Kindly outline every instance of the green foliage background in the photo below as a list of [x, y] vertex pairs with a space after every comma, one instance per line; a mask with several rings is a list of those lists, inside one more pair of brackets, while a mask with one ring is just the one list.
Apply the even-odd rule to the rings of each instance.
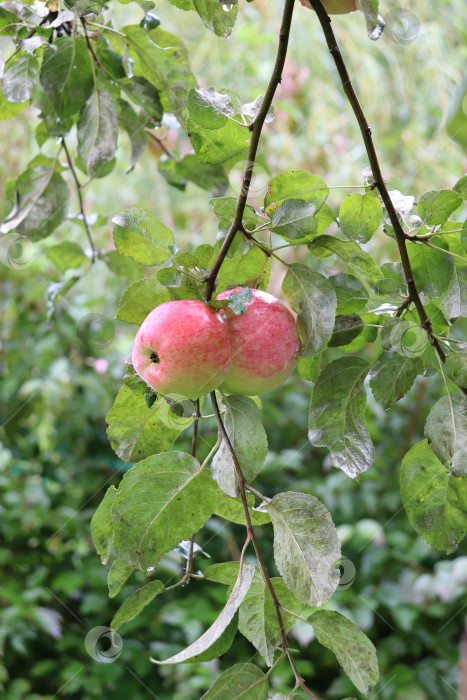
[[[99, 664], [87, 654], [83, 642], [89, 629], [108, 625], [119, 605], [145, 577], [138, 571], [115, 600], [108, 600], [106, 574], [90, 542], [89, 522], [108, 485], [119, 483], [125, 465], [116, 458], [106, 439], [104, 418], [122, 381], [123, 360], [131, 348], [132, 331], [113, 317], [126, 283], [100, 262], [60, 301], [52, 318], [47, 319], [47, 291], [51, 279], [61, 279], [44, 251], [59, 240], [75, 240], [86, 247], [84, 230], [72, 222], [58, 235], [31, 249], [32, 261], [21, 270], [2, 265], [4, 323], [2, 330], [4, 378], [1, 389], [3, 449], [0, 454], [0, 687], [6, 700], [46, 698], [154, 697], [179, 700], [199, 697], [224, 668], [239, 661], [259, 660], [252, 646], [241, 637], [221, 660], [196, 666], [156, 667], [148, 663], [149, 653], [164, 659], [192, 641], [213, 621], [226, 600], [224, 588], [204, 582], [202, 598], [193, 581], [160, 609], [157, 597], [123, 632], [123, 652], [114, 664]], [[455, 699], [459, 639], [464, 625], [467, 575], [466, 542], [449, 558], [435, 551], [415, 534], [402, 508], [399, 490], [400, 455], [423, 436], [424, 421], [441, 390], [439, 378], [420, 379], [395, 411], [385, 412], [375, 403], [369, 403], [369, 428], [377, 450], [375, 466], [355, 483], [329, 465], [325, 451], [312, 447], [305, 438], [310, 385], [296, 375], [264, 403], [264, 422], [272, 450], [256, 486], [270, 494], [291, 488], [318, 496], [332, 513], [343, 543], [345, 581], [330, 603], [356, 622], [377, 646], [382, 678], [371, 696], [387, 700]], [[394, 39], [394, 27], [378, 42], [367, 41], [358, 14], [333, 20], [373, 131], [383, 167], [393, 187], [407, 194], [453, 185], [465, 172], [465, 157], [444, 130], [451, 98], [467, 62], [467, 31], [462, 0], [447, 0], [434, 3], [404, 3], [419, 19], [421, 32], [408, 44]], [[366, 159], [354, 121], [347, 106], [313, 15], [297, 8], [293, 39], [282, 87], [275, 105], [276, 119], [265, 131], [252, 202], [260, 204], [269, 173], [302, 168], [318, 173], [330, 184], [359, 184]], [[279, 4], [261, 1], [241, 6], [233, 38], [227, 42], [206, 32], [200, 21], [163, 2], [156, 7], [164, 28], [180, 35], [190, 51], [192, 70], [204, 84], [229, 87], [249, 102], [263, 90], [270, 73], [275, 49]], [[112, 250], [110, 218], [127, 207], [138, 206], [152, 213], [176, 232], [178, 246], [214, 241], [217, 223], [208, 206], [206, 192], [189, 183], [183, 192], [170, 187], [156, 169], [160, 151], [152, 146], [130, 174], [125, 174], [130, 147], [122, 138], [116, 171], [84, 189], [87, 211], [101, 216], [94, 233], [99, 247]], [[1, 192], [8, 178], [18, 176], [35, 153], [33, 110], [28, 108], [14, 120], [0, 122]], [[340, 671], [333, 654], [313, 643], [298, 665], [315, 690], [331, 700], [356, 695], [353, 686]], [[237, 528], [213, 517], [198, 544], [216, 561], [239, 558], [234, 538]], [[368, 246], [379, 263], [396, 260], [393, 242], [378, 233]], [[140, 20], [143, 12], [133, 3], [113, 8], [113, 15], [121, 24]], [[309, 628], [298, 624], [292, 634], [293, 647], [307, 644]], [[277, 673], [277, 691], [286, 690], [292, 672], [283, 664]], [[228, 194], [237, 195], [241, 169], [232, 169]], [[176, 557], [164, 559], [167, 577], [179, 566]], [[209, 445], [216, 441], [213, 425], [200, 432]], [[138, 271], [128, 266], [128, 282], [139, 277]], [[1, 214], [7, 214], [11, 203], [2, 201]], [[204, 570], [209, 560], [197, 559], [195, 564]], [[183, 151], [188, 145], [180, 139], [173, 145]], [[167, 144], [178, 137], [167, 129]], [[385, 15], [394, 7], [382, 4]]]

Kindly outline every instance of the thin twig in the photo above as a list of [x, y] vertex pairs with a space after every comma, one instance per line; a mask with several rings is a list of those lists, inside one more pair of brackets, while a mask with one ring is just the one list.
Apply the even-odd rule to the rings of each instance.
[[83, 16], [80, 19], [82, 25], [85, 38], [88, 49], [96, 65], [102, 70], [106, 70], [98, 58], [93, 48], [87, 31], [86, 24], [86, 20]]
[[281, 612], [281, 605], [278, 599], [270, 578], [260, 550], [256, 536], [253, 528], [246, 495], [246, 482], [233, 447], [222, 420], [217, 401], [215, 391], [210, 394], [219, 432], [224, 440], [233, 462], [238, 481], [247, 530], [247, 543], [249, 538], [251, 539], [260, 568], [265, 582], [268, 588], [274, 604], [281, 634], [282, 640], [282, 647], [288, 658], [294, 672], [295, 678], [304, 691], [316, 700], [316, 696], [308, 689], [298, 670], [289, 645], [283, 619]]
[[156, 142], [164, 153], [171, 159], [175, 161], [179, 160], [173, 155], [173, 154], [165, 145], [161, 139], [157, 136], [153, 132], [149, 127], [145, 127], [145, 130], [148, 135]]
[[256, 155], [264, 123], [278, 86], [281, 81], [283, 69], [286, 57], [295, 0], [285, 0], [285, 4], [280, 31], [278, 47], [274, 68], [265, 94], [258, 113], [256, 117], [249, 127], [251, 135], [244, 172], [242, 177], [241, 190], [237, 203], [235, 214], [231, 225], [207, 279], [205, 294], [205, 300], [210, 302], [214, 289], [217, 275], [237, 232], [242, 230], [242, 222], [255, 163]]
[[249, 240], [264, 253], [267, 257], [271, 257], [273, 253], [266, 245], [261, 242], [256, 240], [252, 234], [242, 225], [241, 230], [247, 239]]
[[199, 398], [196, 401], [196, 406], [194, 416], [193, 428], [192, 437], [192, 442], [191, 453], [192, 457], [196, 458], [197, 439], [198, 435], [198, 425], [200, 417], [200, 403]]
[[410, 297], [407, 297], [403, 303], [397, 308], [395, 315], [396, 317], [400, 317], [403, 313], [405, 311], [408, 309], [412, 301]]
[[79, 181], [64, 138], [62, 135], [62, 144], [70, 170], [72, 174], [76, 187], [77, 195], [79, 200], [80, 210], [86, 232], [91, 249], [91, 262], [94, 263], [96, 256], [96, 250], [89, 225], [85, 214], [83, 200], [81, 192], [82, 187]]
[[399, 250], [400, 257], [409, 292], [409, 298], [415, 305], [422, 327], [425, 331], [431, 344], [438, 352], [442, 360], [445, 361], [445, 355], [438, 341], [433, 332], [431, 322], [427, 314], [417, 289], [406, 245], [406, 236], [388, 192], [373, 142], [371, 130], [352, 84], [331, 25], [331, 21], [320, 0], [310, 0], [311, 4], [317, 15], [322, 27], [329, 50], [333, 58], [342, 83], [343, 89], [358, 122], [372, 171], [375, 185], [378, 189], [394, 230]]
[[[198, 431], [198, 426], [200, 415], [200, 402], [199, 397], [196, 401], [196, 406], [193, 425], [192, 439], [191, 452], [192, 457], [196, 458], [197, 445]], [[193, 566], [194, 538], [193, 534], [189, 541], [190, 544], [185, 572], [185, 576], [187, 580], [192, 576], [193, 572]]]

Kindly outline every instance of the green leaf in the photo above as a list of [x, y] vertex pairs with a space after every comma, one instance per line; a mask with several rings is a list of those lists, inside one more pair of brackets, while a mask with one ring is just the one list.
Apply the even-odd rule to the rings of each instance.
[[194, 5], [193, 0], [169, 0], [170, 3], [176, 7], [182, 10], [187, 11], [194, 11], [195, 9]]
[[251, 288], [245, 287], [241, 291], [237, 292], [232, 292], [228, 299], [227, 307], [231, 309], [237, 315], [242, 315], [246, 312], [248, 303], [251, 302], [253, 297]]
[[164, 585], [160, 580], [155, 580], [138, 589], [123, 603], [114, 616], [110, 624], [111, 631], [116, 631], [121, 628], [124, 624], [132, 620], [158, 595], [164, 591]]
[[145, 131], [134, 110], [129, 103], [120, 99], [117, 102], [117, 113], [119, 126], [124, 129], [128, 135], [130, 141], [131, 151], [130, 163], [124, 172], [128, 173], [131, 172], [144, 151], [147, 143], [147, 135]]
[[298, 358], [297, 368], [300, 376], [309, 381], [315, 382], [317, 380], [319, 373], [319, 355], [314, 358]]
[[115, 80], [119, 80], [119, 87], [122, 87], [121, 81], [125, 79], [126, 75], [122, 58], [111, 46], [108, 40], [104, 34], [102, 34], [93, 42], [94, 46], [94, 50], [98, 59], [104, 68]]
[[217, 291], [220, 292], [225, 290], [232, 285], [245, 285], [262, 289], [266, 288], [269, 280], [270, 264], [270, 260], [257, 246], [253, 246], [245, 252], [242, 250], [237, 251], [232, 257], [227, 257], [224, 261], [217, 277]]
[[149, 388], [147, 385], [135, 371], [133, 365], [127, 365], [127, 369], [126, 373], [123, 378], [124, 384], [130, 391], [138, 396], [143, 396], [147, 393]]
[[311, 268], [303, 264], [290, 264], [282, 285], [283, 292], [292, 309], [298, 313], [297, 324], [300, 336], [303, 344], [302, 357], [312, 357], [318, 354], [327, 344], [331, 337], [334, 325], [336, 304], [336, 295], [329, 280], [321, 275]]
[[21, 103], [17, 103], [9, 102], [5, 97], [1, 89], [0, 90], [0, 121], [8, 120], [15, 117], [25, 109], [27, 105], [27, 102]]
[[132, 258], [123, 256], [116, 251], [112, 250], [102, 254], [99, 254], [99, 258], [105, 262], [105, 263], [113, 273], [130, 281], [135, 281], [140, 279], [143, 274], [142, 266]]
[[306, 605], [316, 606], [324, 604], [331, 596], [338, 584], [340, 576], [338, 565], [340, 560], [340, 547], [338, 535], [330, 514], [322, 503], [311, 495], [291, 491], [277, 494], [266, 506], [272, 520], [274, 531], [274, 556], [276, 565], [288, 588], [298, 601]]
[[1, 81], [1, 86], [3, 94], [7, 101], [14, 103], [23, 103], [31, 99], [33, 91], [37, 83], [39, 67], [39, 60], [33, 55], [22, 52], [12, 56], [6, 63], [5, 69]]
[[214, 564], [208, 567], [205, 572], [204, 577], [208, 580], [230, 586], [235, 583], [235, 582], [238, 577], [240, 566], [240, 562], [222, 562], [224, 563]]
[[150, 409], [153, 407], [157, 399], [157, 393], [156, 393], [151, 390], [147, 392], [146, 391], [144, 395], [147, 407]]
[[434, 453], [447, 468], [456, 476], [467, 476], [467, 397], [459, 395], [453, 396], [444, 396], [434, 405], [429, 414], [425, 426], [425, 434]]
[[[223, 399], [226, 410], [224, 421], [225, 428], [236, 454], [240, 467], [245, 478], [248, 482], [252, 482], [261, 470], [268, 452], [267, 436], [261, 423], [260, 410], [252, 399], [241, 396], [228, 396]], [[212, 462], [212, 473], [221, 488], [228, 496], [235, 497], [238, 493], [238, 481], [233, 461], [227, 445], [223, 440]]]
[[333, 330], [331, 338], [328, 344], [329, 347], [336, 347], [348, 345], [350, 343], [362, 332], [363, 326], [361, 317], [355, 314], [349, 315], [340, 315], [336, 316]]
[[[126, 34], [129, 56], [133, 60], [132, 69], [134, 75], [144, 78], [152, 84], [159, 90], [164, 111], [173, 112], [183, 126], [186, 121], [186, 105], [188, 90], [196, 85], [196, 80], [189, 66], [187, 51], [178, 37], [157, 27], [148, 32], [137, 25], [125, 27], [122, 31]], [[122, 45], [117, 41], [116, 50], [122, 51]]]
[[159, 90], [143, 77], [134, 76], [131, 78], [124, 78], [119, 81], [119, 85], [132, 102], [139, 107], [139, 119], [149, 121], [152, 126], [159, 126], [163, 117], [163, 108], [161, 102]]
[[315, 217], [316, 207], [313, 203], [298, 199], [289, 199], [282, 202], [277, 208], [272, 215], [272, 223], [271, 227], [273, 232], [285, 239], [296, 243], [303, 242], [307, 242], [316, 234], [318, 227], [318, 221]]
[[356, 193], [352, 193], [345, 198], [341, 206], [339, 214], [339, 226], [347, 237], [352, 240], [362, 243], [368, 242], [373, 234], [377, 229], [382, 218], [383, 213], [382, 206], [377, 196], [373, 193], [368, 193], [364, 195]]
[[17, 204], [10, 215], [0, 227], [0, 233], [6, 233], [12, 230], [35, 241], [44, 238], [52, 233], [62, 222], [66, 217], [70, 193], [67, 185], [62, 176], [52, 168], [42, 165], [24, 171], [16, 180], [16, 196]]
[[75, 13], [79, 17], [87, 15], [92, 13], [93, 14], [98, 15], [102, 9], [104, 5], [104, 0], [66, 0], [65, 5]]
[[161, 22], [159, 18], [154, 14], [148, 11], [145, 16], [140, 22], [140, 26], [149, 31], [154, 28], [160, 26]]
[[174, 300], [176, 296], [169, 288], [165, 287], [155, 279], [150, 278], [138, 281], [126, 289], [120, 301], [116, 317], [120, 320], [132, 324], [140, 326], [149, 313], [160, 304]]
[[460, 343], [454, 345], [454, 346], [447, 355], [446, 360], [446, 370], [449, 378], [462, 389], [467, 389], [467, 343]]
[[[253, 645], [263, 657], [269, 668], [274, 662], [274, 652], [282, 645], [282, 636], [278, 621], [276, 608], [270, 592], [260, 571], [256, 570], [249, 590], [239, 609], [239, 616], [238, 629]], [[290, 611], [299, 613], [302, 605], [294, 598], [281, 578], [272, 578], [271, 582], [275, 592], [282, 606]], [[282, 611], [283, 622], [285, 631], [290, 630], [298, 619], [294, 616]]]
[[157, 280], [161, 282], [162, 285], [173, 289], [178, 299], [184, 299], [203, 300], [204, 296], [205, 285], [203, 281], [194, 278], [192, 274], [188, 274], [176, 267], [166, 267], [157, 271], [156, 276]]
[[161, 420], [158, 409], [159, 403], [150, 408], [147, 406], [143, 396], [135, 395], [126, 385], [120, 389], [113, 406], [106, 417], [107, 427], [107, 432], [112, 448], [121, 459], [127, 462], [134, 462], [170, 448], [181, 431], [175, 427], [170, 427]]
[[112, 97], [108, 92], [100, 92], [96, 90], [87, 101], [79, 116], [77, 128], [78, 132], [78, 166], [91, 178], [100, 178], [110, 173], [115, 164], [115, 155], [117, 148], [118, 126], [116, 106]]
[[[212, 207], [214, 214], [219, 218], [219, 233], [224, 237], [227, 233], [235, 216], [237, 205], [237, 200], [233, 197], [218, 197], [210, 200], [209, 202]], [[246, 205], [243, 217], [243, 223], [246, 228], [252, 229], [259, 225], [264, 224], [266, 220], [257, 214], [254, 208], [250, 205]]]
[[465, 110], [465, 101], [467, 93], [467, 76], [460, 81], [451, 99], [449, 113], [446, 125], [447, 134], [454, 140], [464, 148], [467, 148], [467, 120]]
[[18, 26], [18, 16], [12, 12], [0, 6], [0, 32], [4, 35], [16, 34]]
[[212, 87], [192, 88], [188, 97], [188, 105], [190, 117], [197, 124], [208, 129], [218, 129], [226, 125], [229, 119], [236, 122], [235, 117], [241, 113], [242, 107], [240, 97], [230, 90], [222, 89], [218, 92]]
[[375, 399], [387, 409], [391, 407], [409, 391], [417, 375], [422, 374], [424, 369], [423, 363], [420, 357], [403, 356], [395, 351], [384, 352], [372, 369], [371, 374], [370, 385]]
[[316, 214], [316, 218], [318, 222], [317, 234], [321, 235], [330, 225], [337, 222], [336, 216], [329, 206], [325, 202]]
[[53, 44], [45, 50], [40, 73], [40, 82], [44, 90], [51, 99], [57, 113], [61, 116], [69, 116], [78, 113], [83, 107], [93, 91], [94, 84], [91, 61], [84, 37], [78, 36], [69, 37], [63, 36], [56, 39]]
[[104, 565], [106, 564], [109, 556], [112, 544], [113, 536], [112, 520], [111, 509], [117, 494], [116, 488], [113, 485], [108, 488], [104, 497], [96, 511], [91, 521], [91, 534], [94, 546], [97, 552], [101, 557]]
[[188, 647], [181, 652], [163, 661], [159, 661], [151, 657], [151, 661], [157, 664], [168, 664], [181, 663], [190, 659], [194, 660], [209, 649], [221, 636], [230, 624], [250, 588], [255, 571], [255, 567], [250, 564], [244, 564], [239, 572], [238, 577], [227, 602], [226, 605], [216, 620], [206, 632]]
[[245, 152], [249, 145], [250, 139], [250, 132], [242, 126], [230, 121], [224, 127], [214, 130], [207, 129], [198, 125], [191, 119], [189, 119], [187, 125], [192, 146], [195, 151], [198, 158], [202, 163], [209, 164], [217, 164], [224, 163]]
[[449, 334], [450, 324], [446, 319], [441, 309], [432, 302], [425, 304], [425, 310], [431, 322], [432, 328], [435, 333], [443, 336]]
[[[453, 277], [454, 265], [452, 257], [438, 250], [429, 247], [423, 243], [409, 242], [408, 249], [409, 256], [417, 286], [419, 290], [428, 296], [432, 296], [436, 297], [442, 295], [448, 288]], [[438, 237], [435, 237], [437, 241], [431, 240], [437, 245]], [[442, 247], [444, 245], [441, 240]]]
[[46, 249], [46, 257], [63, 273], [70, 268], [76, 268], [88, 261], [88, 259], [79, 245], [70, 241], [66, 241]]
[[114, 226], [114, 241], [117, 251], [122, 255], [129, 255], [137, 261], [146, 265], [158, 265], [170, 258], [174, 252], [174, 237], [172, 231], [158, 220], [141, 209], [132, 208], [119, 214], [112, 219]]
[[222, 194], [227, 190], [229, 183], [228, 178], [223, 167], [215, 164], [202, 164], [194, 154], [188, 154], [179, 160], [175, 160], [163, 157], [159, 160], [158, 169], [162, 176], [172, 185], [180, 189], [184, 189], [187, 183], [191, 182], [203, 189], [209, 191], [215, 195]]
[[114, 546], [117, 556], [145, 572], [155, 567], [162, 555], [173, 549], [181, 541], [189, 538], [201, 528], [214, 511], [217, 489], [209, 472], [202, 469], [198, 461], [189, 455], [181, 452], [168, 452], [152, 456], [140, 462], [126, 473], [119, 487], [112, 511], [114, 527]]
[[369, 297], [367, 291], [360, 280], [353, 276], [345, 273], [341, 273], [328, 278], [336, 294], [337, 302], [336, 314], [351, 314], [363, 310], [367, 305]]
[[323, 370], [314, 387], [310, 409], [309, 422], [309, 440], [313, 445], [329, 448], [332, 466], [342, 469], [352, 479], [367, 470], [374, 462], [374, 448], [365, 423], [366, 394], [364, 382], [370, 368], [367, 361], [359, 357], [344, 357], [333, 361]]
[[195, 8], [206, 27], [220, 37], [227, 37], [230, 35], [236, 20], [238, 11], [238, 2], [227, 5], [221, 3], [216, 0], [193, 0]]
[[324, 258], [334, 253], [345, 262], [352, 266], [358, 276], [369, 282], [370, 284], [374, 284], [383, 277], [382, 273], [371, 256], [360, 248], [360, 246], [355, 241], [346, 241], [330, 235], [321, 235], [314, 239], [308, 246], [309, 249], [313, 256], [320, 258]]
[[366, 695], [377, 682], [379, 678], [378, 664], [375, 647], [365, 634], [352, 622], [344, 616], [337, 612], [329, 610], [321, 610], [314, 613], [309, 619], [319, 643], [332, 650], [336, 656], [341, 666], [358, 690]]
[[363, 13], [368, 36], [371, 40], [375, 41], [379, 39], [386, 23], [378, 12], [379, 6], [379, 0], [356, 0], [358, 9], [361, 9]]
[[413, 447], [405, 456], [402, 463], [401, 478], [401, 489], [402, 501], [411, 525], [424, 540], [437, 549], [448, 554], [453, 553], [464, 536], [467, 528], [467, 480], [460, 476], [453, 476], [438, 459], [429, 446], [428, 441], [424, 440]]
[[452, 190], [457, 193], [465, 200], [467, 199], [467, 175], [464, 175], [459, 179], [453, 187]]
[[248, 663], [237, 663], [223, 672], [206, 693], [202, 696], [202, 700], [267, 700], [268, 694], [268, 677], [255, 665]]
[[[240, 497], [232, 498], [221, 491], [216, 501], [215, 514], [231, 522], [243, 525], [245, 525], [245, 519], [242, 501]], [[253, 525], [261, 525], [270, 523], [271, 519], [268, 513], [263, 510], [254, 509], [255, 499], [252, 493], [247, 493], [246, 496], [249, 507], [250, 517]]]
[[107, 581], [108, 582], [109, 596], [111, 598], [115, 597], [120, 591], [134, 570], [134, 568], [126, 562], [121, 559], [115, 559], [110, 568]]
[[267, 193], [264, 200], [265, 212], [268, 216], [272, 216], [279, 206], [283, 204], [285, 200], [295, 199], [314, 204], [317, 212], [324, 203], [329, 193], [326, 183], [318, 176], [303, 170], [296, 171], [279, 174], [272, 179], [269, 184]]
[[442, 224], [447, 221], [449, 217], [462, 203], [462, 198], [460, 194], [451, 190], [433, 190], [424, 193], [420, 198], [418, 202], [418, 214], [428, 226], [432, 226]]
[[401, 294], [405, 295], [407, 292], [407, 285], [401, 263], [383, 263], [380, 268], [385, 278], [379, 280], [375, 285], [375, 290], [378, 294], [387, 295], [397, 295]]
[[360, 317], [362, 324], [360, 331], [348, 344], [340, 346], [343, 351], [347, 353], [351, 353], [356, 352], [369, 343], [373, 343], [376, 339], [378, 335], [378, 327], [389, 315], [377, 315], [373, 313], [367, 313], [365, 314], [361, 314]]
[[[455, 258], [452, 278], [449, 286], [442, 299], [437, 302], [441, 308], [444, 315], [450, 319], [467, 316], [467, 263]], [[450, 251], [455, 254], [465, 258], [465, 250], [457, 234], [448, 234], [441, 237], [433, 237], [432, 241], [436, 242], [441, 239], [443, 243], [443, 248], [447, 244]], [[461, 228], [458, 224], [456, 228]]]
[[209, 647], [203, 652], [181, 663], [187, 664], [192, 663], [203, 663], [217, 659], [229, 650], [232, 645], [238, 629], [238, 614], [236, 614], [219, 638]]

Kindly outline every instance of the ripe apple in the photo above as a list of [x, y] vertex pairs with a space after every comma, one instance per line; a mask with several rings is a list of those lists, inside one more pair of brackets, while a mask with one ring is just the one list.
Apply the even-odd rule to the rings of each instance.
[[[346, 14], [358, 10], [355, 0], [321, 0], [325, 10], [329, 14]], [[301, 4], [312, 9], [312, 7], [309, 0], [300, 0]]]
[[[221, 387], [227, 393], [251, 396], [263, 394], [281, 385], [294, 369], [301, 346], [294, 317], [288, 309], [276, 298], [270, 294], [259, 290], [252, 290], [253, 300], [246, 304], [247, 308], [243, 315], [237, 315], [229, 308], [222, 309], [218, 312], [227, 322], [231, 335], [233, 350], [233, 359], [230, 371]], [[234, 292], [240, 292], [240, 287], [220, 294], [217, 299], [227, 299]]]
[[151, 387], [162, 394], [176, 398], [186, 397], [193, 400], [212, 391], [220, 385], [227, 375], [231, 365], [233, 352], [228, 325], [213, 309], [203, 302], [194, 300], [179, 300], [163, 303], [150, 312], [143, 322], [135, 338], [132, 356], [133, 366], [138, 375]]

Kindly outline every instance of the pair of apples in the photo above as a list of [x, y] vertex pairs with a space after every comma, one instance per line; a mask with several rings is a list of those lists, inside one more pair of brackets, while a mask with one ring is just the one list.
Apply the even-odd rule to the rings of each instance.
[[[139, 329], [134, 342], [132, 360], [135, 372], [155, 391], [170, 397], [196, 399], [220, 387], [226, 393], [253, 396], [263, 394], [281, 385], [294, 368], [301, 346], [294, 317], [280, 301], [270, 294], [252, 289], [252, 300], [243, 304], [246, 308], [243, 314], [238, 315], [228, 307], [217, 312], [206, 303], [194, 300], [182, 300], [163, 303], [150, 312]], [[227, 300], [233, 292], [241, 292], [241, 287], [219, 294], [217, 300]]]

